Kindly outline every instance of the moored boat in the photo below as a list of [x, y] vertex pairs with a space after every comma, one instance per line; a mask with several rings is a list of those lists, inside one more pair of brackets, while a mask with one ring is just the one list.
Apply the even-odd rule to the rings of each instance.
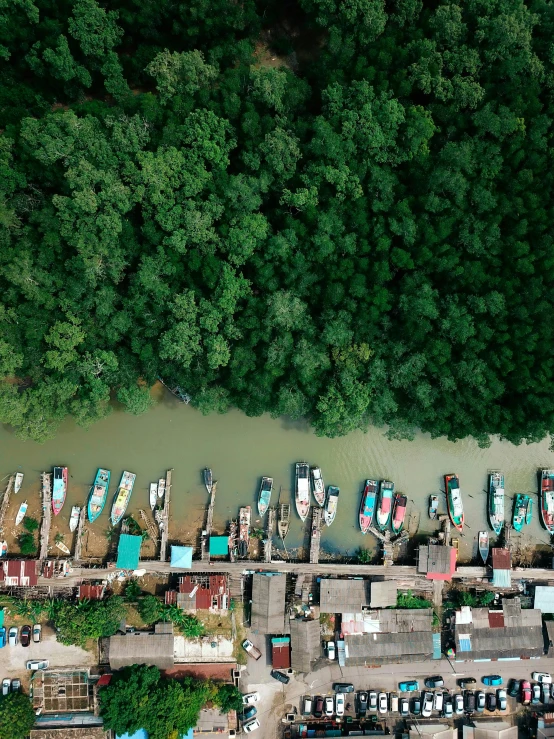
[[240, 507], [239, 516], [239, 531], [238, 552], [240, 557], [246, 557], [248, 553], [250, 524], [251, 522], [251, 506]]
[[63, 542], [59, 541], [60, 542], [56, 542], [56, 547], [58, 548], [63, 552], [68, 555], [70, 554], [70, 550]]
[[14, 493], [17, 494], [21, 488], [23, 481], [24, 477], [24, 473], [19, 472], [15, 474], [14, 487]]
[[296, 482], [295, 501], [298, 514], [302, 521], [305, 521], [309, 511], [310, 503], [309, 466], [305, 463], [296, 463]]
[[157, 493], [158, 487], [157, 483], [150, 483], [149, 494], [149, 502], [152, 512], [156, 508], [157, 502]]
[[52, 507], [54, 515], [58, 515], [62, 509], [66, 499], [68, 478], [68, 467], [54, 467], [52, 499]]
[[279, 510], [279, 518], [277, 526], [279, 535], [283, 542], [286, 537], [288, 533], [290, 522], [290, 505], [285, 503], [280, 505]]
[[388, 524], [391, 516], [392, 506], [392, 501], [395, 487], [393, 482], [382, 480], [379, 486], [379, 502], [376, 517], [376, 522], [380, 531], [384, 531]]
[[205, 486], [209, 495], [212, 491], [213, 481], [213, 476], [211, 468], [204, 468], [203, 473], [203, 477]]
[[463, 531], [464, 517], [463, 503], [459, 483], [459, 477], [455, 474], [449, 474], [445, 476], [445, 484], [448, 510], [449, 516], [454, 527], [460, 531]]
[[430, 495], [429, 502], [428, 514], [430, 519], [436, 519], [438, 514], [438, 509], [439, 501], [437, 495]]
[[407, 496], [397, 492], [394, 497], [391, 522], [391, 528], [394, 533], [400, 533], [404, 523], [407, 507]]
[[75, 531], [78, 525], [81, 509], [79, 506], [72, 506], [69, 524], [70, 531], [73, 532]]
[[513, 529], [519, 532], [521, 531], [525, 523], [529, 523], [531, 519], [531, 515], [530, 511], [532, 506], [532, 501], [530, 496], [522, 494], [516, 494], [514, 501], [512, 520]]
[[530, 524], [532, 519], [533, 502], [532, 498], [528, 496], [529, 498], [526, 516], [525, 519], [526, 524]]
[[504, 525], [504, 475], [498, 471], [490, 471], [489, 476], [488, 503], [488, 513], [490, 525], [496, 535], [499, 535]]
[[122, 475], [118, 489], [114, 499], [110, 516], [110, 519], [113, 526], [117, 525], [121, 520], [126, 510], [131, 497], [136, 477], [134, 473], [124, 471]]
[[310, 471], [311, 473], [313, 495], [316, 502], [320, 507], [323, 507], [325, 503], [325, 488], [321, 470], [319, 467], [312, 467]]
[[479, 553], [484, 564], [486, 564], [489, 554], [489, 535], [487, 531], [480, 531], [478, 535], [478, 545]]
[[28, 505], [27, 501], [25, 500], [20, 506], [17, 515], [16, 514], [15, 524], [18, 525], [22, 522], [24, 517], [25, 517], [27, 511]]
[[541, 480], [540, 483], [540, 509], [541, 519], [543, 524], [550, 534], [554, 534], [554, 470], [542, 469], [540, 473]]
[[8, 551], [8, 546], [7, 542], [4, 540], [0, 542], [0, 558], [4, 557], [7, 555]]
[[262, 477], [258, 498], [258, 509], [259, 515], [263, 517], [267, 511], [270, 502], [273, 486], [273, 478], [266, 477]]
[[161, 478], [158, 480], [157, 493], [158, 498], [162, 498], [165, 492], [165, 488], [166, 482], [165, 478]]
[[360, 528], [363, 534], [366, 534], [369, 530], [373, 521], [375, 510], [376, 501], [378, 493], [378, 482], [375, 480], [371, 480], [367, 479], [365, 483], [362, 495], [359, 514], [359, 522]]
[[107, 499], [110, 479], [110, 471], [99, 468], [97, 471], [94, 483], [91, 489], [88, 502], [88, 518], [91, 523], [98, 517], [103, 510]]
[[325, 523], [328, 527], [332, 524], [335, 519], [338, 504], [338, 500], [340, 491], [338, 487], [334, 486], [328, 486], [327, 497], [324, 515]]

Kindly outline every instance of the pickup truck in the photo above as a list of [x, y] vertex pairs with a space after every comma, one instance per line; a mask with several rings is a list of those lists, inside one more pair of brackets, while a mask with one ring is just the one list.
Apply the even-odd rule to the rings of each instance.
[[250, 640], [246, 639], [242, 642], [242, 646], [248, 654], [252, 657], [257, 660], [261, 658], [262, 654], [259, 649], [255, 646], [253, 644]]

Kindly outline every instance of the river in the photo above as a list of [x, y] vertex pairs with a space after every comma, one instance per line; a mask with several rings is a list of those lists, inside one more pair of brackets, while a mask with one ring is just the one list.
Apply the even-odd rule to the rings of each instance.
[[[138, 518], [138, 508], [148, 509], [148, 486], [173, 467], [170, 539], [193, 544], [203, 523], [207, 495], [200, 474], [205, 466], [211, 467], [218, 482], [214, 521], [215, 529], [222, 534], [229, 519], [238, 515], [238, 506], [255, 503], [261, 475], [274, 477], [274, 503], [281, 486], [281, 502], [288, 500], [294, 483], [294, 462], [303, 460], [321, 466], [326, 484], [338, 485], [341, 491], [336, 521], [322, 532], [322, 551], [352, 555], [360, 547], [375, 549], [377, 541], [370, 535], [362, 536], [357, 523], [360, 494], [365, 477], [391, 479], [409, 498], [408, 517], [420, 514], [419, 533], [431, 533], [435, 528], [427, 516], [428, 496], [443, 489], [442, 475], [453, 471], [460, 475], [467, 525], [460, 539], [460, 559], [468, 561], [476, 551], [476, 536], [479, 529], [487, 528], [485, 491], [488, 469], [502, 469], [506, 479], [506, 519], [511, 518], [512, 496], [517, 492], [532, 492], [535, 501], [532, 525], [525, 527], [519, 540], [522, 544], [548, 545], [548, 535], [539, 525], [536, 472], [539, 467], [554, 467], [554, 455], [547, 440], [537, 444], [516, 446], [495, 439], [489, 449], [480, 449], [471, 438], [454, 443], [419, 433], [413, 441], [389, 441], [381, 428], [371, 428], [367, 433], [357, 432], [336, 440], [316, 437], [305, 424], [264, 416], [250, 419], [238, 411], [204, 417], [192, 407], [183, 405], [160, 387], [154, 389], [158, 403], [144, 416], [135, 417], [117, 409], [107, 418], [86, 431], [66, 420], [55, 439], [42, 444], [19, 441], [8, 427], [0, 427], [0, 476], [4, 481], [11, 472], [23, 471], [26, 477], [20, 494], [11, 501], [4, 536], [16, 533], [12, 523], [21, 499], [29, 499], [29, 514], [40, 518], [39, 473], [56, 465], [69, 466], [69, 487], [67, 501], [53, 531], [61, 531], [69, 544], [68, 523], [71, 504], [83, 504], [98, 466], [112, 470], [109, 502], [123, 468], [138, 474], [129, 510]], [[89, 530], [88, 554], [101, 554], [107, 543], [109, 504], [102, 515]], [[292, 525], [286, 542], [288, 549], [302, 545], [305, 528], [292, 508]], [[445, 511], [445, 498], [441, 495], [441, 511]]]

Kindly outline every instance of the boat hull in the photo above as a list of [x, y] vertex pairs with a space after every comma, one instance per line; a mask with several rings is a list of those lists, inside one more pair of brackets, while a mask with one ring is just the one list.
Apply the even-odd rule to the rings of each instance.
[[54, 467], [52, 502], [53, 515], [58, 515], [61, 511], [65, 502], [67, 491], [68, 475], [68, 471], [67, 467]]
[[498, 472], [491, 472], [489, 476], [488, 505], [488, 515], [490, 525], [496, 535], [500, 534], [504, 525], [504, 476]]
[[278, 526], [278, 533], [283, 542], [288, 533], [290, 524], [290, 504], [281, 504], [280, 506]]
[[531, 500], [530, 496], [522, 494], [518, 494], [515, 496], [512, 520], [512, 525], [515, 531], [520, 532], [525, 524], [530, 523], [531, 519], [532, 500]]
[[24, 473], [16, 473], [14, 483], [14, 494], [17, 494], [21, 488], [23, 481], [24, 477]]
[[16, 516], [15, 523], [17, 525], [19, 525], [23, 520], [26, 514], [27, 509], [28, 505], [27, 501], [24, 501], [20, 506], [20, 507]]
[[211, 468], [204, 468], [203, 473], [204, 484], [207, 490], [208, 494], [211, 494], [212, 489], [213, 485], [213, 476]]
[[360, 528], [363, 534], [367, 534], [371, 527], [373, 521], [378, 493], [378, 482], [375, 480], [366, 480], [361, 501], [359, 515], [359, 522]]
[[486, 564], [489, 554], [489, 548], [490, 548], [488, 532], [479, 532], [478, 537], [478, 543], [479, 553], [484, 564]]
[[261, 517], [263, 517], [267, 511], [270, 503], [273, 485], [273, 479], [268, 477], [263, 477], [261, 482], [259, 494], [258, 499], [258, 512]]
[[433, 520], [437, 518], [438, 510], [438, 497], [431, 494], [429, 502], [429, 507], [428, 512], [429, 518]]
[[336, 515], [338, 504], [338, 500], [340, 491], [339, 488], [333, 486], [329, 486], [328, 491], [326, 505], [324, 515], [325, 525], [330, 526], [334, 522]]
[[391, 528], [394, 533], [398, 534], [402, 530], [404, 523], [407, 507], [407, 496], [397, 493], [395, 496], [394, 501], [391, 522]]
[[547, 470], [545, 469], [540, 471], [540, 516], [542, 524], [550, 534], [554, 534], [554, 470]]
[[312, 467], [310, 471], [312, 484], [312, 489], [315, 501], [322, 508], [325, 504], [325, 487], [324, 482], [322, 476], [321, 469], [317, 467]]
[[301, 520], [305, 521], [308, 515], [310, 506], [309, 468], [307, 464], [303, 463], [296, 463], [296, 480], [295, 503], [297, 512]]
[[379, 503], [376, 515], [376, 522], [377, 526], [381, 532], [384, 532], [388, 525], [391, 517], [392, 509], [392, 502], [394, 494], [394, 483], [387, 481], [381, 481], [380, 484]]
[[448, 511], [451, 522], [454, 527], [461, 532], [463, 531], [464, 519], [464, 514], [463, 507], [459, 485], [459, 479], [457, 475], [452, 474], [445, 476], [445, 485]]
[[249, 538], [249, 534], [251, 519], [251, 506], [245, 506], [240, 509], [239, 514], [239, 529], [238, 552], [241, 557], [246, 557], [248, 554]]
[[81, 509], [79, 506], [73, 506], [71, 513], [69, 525], [70, 531], [73, 532], [75, 531], [78, 525]]
[[111, 509], [110, 519], [113, 526], [117, 525], [123, 517], [127, 508], [131, 497], [136, 476], [134, 473], [124, 471]]
[[156, 508], [157, 502], [157, 483], [150, 483], [149, 496], [149, 502], [152, 512]]
[[90, 492], [87, 507], [87, 514], [90, 522], [94, 522], [102, 512], [106, 503], [108, 495], [110, 478], [110, 471], [105, 469], [99, 468], [96, 474], [95, 480]]

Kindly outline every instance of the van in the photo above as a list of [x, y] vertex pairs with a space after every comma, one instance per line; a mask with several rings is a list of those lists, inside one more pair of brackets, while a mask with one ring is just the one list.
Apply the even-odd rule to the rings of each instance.
[[398, 712], [398, 708], [399, 702], [398, 695], [395, 693], [391, 693], [390, 696], [390, 711], [393, 712]]
[[444, 699], [442, 691], [437, 691], [434, 695], [434, 704], [433, 706], [434, 710], [440, 713], [443, 709], [443, 703]]

